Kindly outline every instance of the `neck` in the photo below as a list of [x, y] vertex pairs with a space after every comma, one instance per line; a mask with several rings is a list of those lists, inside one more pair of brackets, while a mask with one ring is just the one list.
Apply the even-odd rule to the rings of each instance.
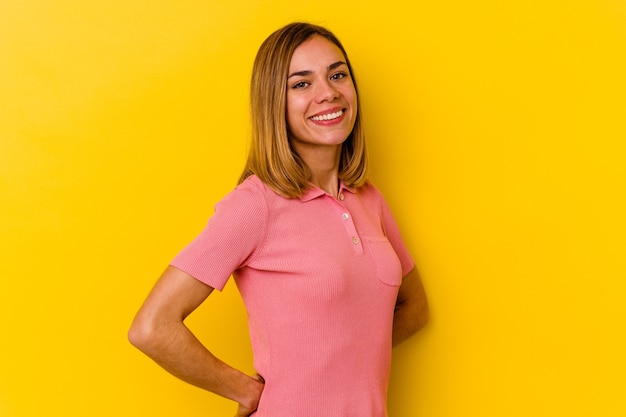
[[339, 189], [339, 182], [338, 173], [336, 170], [331, 172], [313, 174], [310, 180], [310, 182], [322, 190], [333, 196], [337, 196]]
[[338, 174], [341, 151], [341, 146], [330, 146], [322, 148], [318, 147], [312, 150], [299, 150], [299, 154], [306, 164], [309, 170], [311, 176], [309, 180], [312, 184], [327, 192], [329, 194], [335, 196], [338, 194], [339, 182], [339, 178]]

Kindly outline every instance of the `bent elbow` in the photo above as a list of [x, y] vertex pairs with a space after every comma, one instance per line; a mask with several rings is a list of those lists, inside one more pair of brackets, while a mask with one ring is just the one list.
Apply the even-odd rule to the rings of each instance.
[[142, 346], [144, 342], [145, 336], [139, 326], [138, 326], [134, 320], [127, 333], [127, 337], [129, 342], [135, 347], [141, 350], [140, 346]]
[[148, 353], [156, 343], [156, 333], [155, 328], [151, 324], [137, 318], [135, 318], [128, 331], [127, 338], [132, 345], [144, 353]]
[[420, 312], [417, 318], [416, 322], [417, 330], [421, 330], [424, 326], [425, 327], [428, 322], [430, 318], [430, 315], [428, 307], [424, 307]]
[[428, 301], [425, 296], [423, 300], [420, 304], [418, 319], [419, 327], [420, 329], [426, 325], [430, 319], [430, 310]]

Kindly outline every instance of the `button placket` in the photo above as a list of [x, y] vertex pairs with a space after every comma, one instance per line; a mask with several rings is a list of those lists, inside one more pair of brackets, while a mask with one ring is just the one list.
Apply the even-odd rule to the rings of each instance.
[[343, 203], [345, 201], [345, 197], [343, 193], [338, 194], [338, 199], [333, 200], [334, 206], [341, 218], [348, 238], [349, 239], [354, 250], [358, 254], [363, 254], [363, 249], [360, 238], [358, 234], [352, 217], [350, 213]]

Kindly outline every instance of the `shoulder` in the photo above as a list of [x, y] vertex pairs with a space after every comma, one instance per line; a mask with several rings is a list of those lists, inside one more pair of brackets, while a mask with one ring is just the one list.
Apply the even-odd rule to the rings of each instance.
[[389, 217], [389, 216], [393, 217], [391, 208], [382, 192], [372, 183], [368, 181], [367, 183], [357, 189], [356, 192], [363, 204], [378, 212], [382, 218]]
[[235, 212], [254, 212], [265, 211], [266, 204], [264, 196], [264, 191], [258, 178], [256, 182], [252, 177], [248, 177], [245, 181], [238, 185], [221, 199], [215, 206], [215, 212], [217, 213], [226, 211]]
[[252, 175], [239, 184], [224, 197], [222, 201], [232, 200], [234, 199], [239, 201], [264, 199], [265, 194], [267, 194], [268, 188], [258, 177]]
[[267, 202], [278, 199], [285, 199], [274, 191], [258, 177], [255, 174], [248, 177], [241, 183], [230, 193], [242, 197], [240, 198], [261, 199]]
[[367, 181], [364, 185], [356, 189], [356, 194], [362, 199], [372, 202], [380, 202], [384, 201], [384, 197], [380, 190], [370, 181]]
[[216, 207], [226, 205], [231, 207], [239, 205], [250, 206], [257, 210], [261, 210], [266, 212], [272, 207], [288, 199], [281, 196], [274, 191], [259, 178], [255, 175], [251, 175], [238, 185], [220, 201]]

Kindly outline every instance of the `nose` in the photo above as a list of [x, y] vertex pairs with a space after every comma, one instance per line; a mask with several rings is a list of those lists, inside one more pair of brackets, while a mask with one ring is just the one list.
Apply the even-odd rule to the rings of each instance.
[[320, 104], [325, 101], [330, 102], [339, 97], [339, 93], [335, 87], [327, 80], [318, 83], [318, 89], [317, 100]]

